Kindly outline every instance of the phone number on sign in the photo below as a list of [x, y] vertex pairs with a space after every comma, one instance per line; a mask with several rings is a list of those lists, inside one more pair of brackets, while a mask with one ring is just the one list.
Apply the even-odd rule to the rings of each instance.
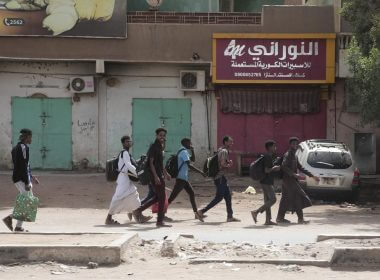
[[25, 24], [25, 20], [21, 18], [4, 18], [3, 23], [5, 24], [3, 25], [10, 26], [23, 26]]
[[233, 74], [235, 75], [233, 76], [238, 77], [262, 77], [262, 73], [246, 73], [238, 72]]

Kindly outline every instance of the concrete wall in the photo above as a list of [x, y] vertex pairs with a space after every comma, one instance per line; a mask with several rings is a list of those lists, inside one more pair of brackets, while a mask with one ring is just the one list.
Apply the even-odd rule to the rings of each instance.
[[[105, 166], [106, 160], [112, 157], [120, 151], [120, 137], [125, 134], [132, 134], [132, 98], [191, 98], [192, 102], [192, 139], [196, 149], [197, 157], [197, 164], [201, 164], [209, 152], [208, 133], [211, 137], [211, 150], [216, 150], [216, 102], [214, 94], [210, 99], [209, 120], [209, 133], [206, 118], [206, 107], [205, 96], [198, 92], [185, 93], [179, 89], [179, 71], [188, 69], [195, 70], [205, 70], [208, 74], [210, 70], [209, 64], [193, 66], [189, 64], [185, 65], [165, 64], [113, 64], [107, 66], [107, 77], [97, 77], [97, 94], [81, 94], [79, 102], [73, 102], [72, 117], [73, 163], [77, 168], [84, 159], [89, 160], [89, 167]], [[74, 76], [89, 75], [94, 75], [95, 63], [36, 63], [14, 62], [0, 62], [0, 168], [12, 168], [10, 151], [12, 146], [11, 101], [11, 96], [28, 97], [36, 93], [41, 93], [50, 98], [65, 97], [70, 98], [74, 95], [68, 91], [69, 78]], [[39, 81], [45, 85], [58, 86], [58, 88], [22, 88], [26, 85], [36, 85]], [[107, 80], [111, 78], [115, 78], [117, 82], [114, 86], [107, 86]], [[155, 134], [152, 130], [152, 141]]]
[[329, 5], [334, 7], [335, 15], [335, 28], [336, 32], [351, 33], [353, 32], [353, 29], [350, 23], [345, 20], [340, 14], [341, 12], [341, 8], [343, 5], [342, 0], [311, 0], [307, 1], [306, 5], [310, 5], [323, 6]]
[[84, 60], [91, 61], [95, 59], [102, 59], [108, 61], [137, 62], [173, 62], [180, 63], [191, 62], [192, 52], [197, 52], [200, 56], [200, 62], [210, 62], [212, 58], [212, 33], [329, 33], [334, 32], [334, 8], [329, 6], [264, 6], [263, 11], [262, 25], [190, 24], [128, 24], [128, 39], [48, 38], [5, 37], [1, 38], [0, 51], [0, 58], [70, 60]]
[[266, 33], [335, 33], [334, 20], [334, 8], [331, 6], [263, 6], [263, 26], [261, 32]]
[[362, 132], [365, 133], [375, 133], [377, 138], [376, 144], [377, 148], [376, 159], [377, 172], [380, 172], [380, 128], [371, 125], [363, 126], [360, 123], [360, 117], [358, 113], [351, 113], [346, 110], [344, 86], [346, 80], [337, 78], [336, 81], [335, 87], [332, 93], [328, 102], [327, 117], [327, 138], [331, 139], [335, 139], [339, 141], [345, 142], [350, 148], [353, 153], [354, 151], [354, 133]]
[[[95, 67], [94, 63], [32, 63], [0, 62], [0, 167], [11, 168], [11, 153], [12, 141], [11, 96], [25, 97], [29, 97], [36, 93], [40, 93], [45, 95], [50, 98], [63, 97], [71, 98], [72, 94], [68, 91], [67, 87], [71, 76], [84, 75], [93, 75]], [[73, 160], [75, 166], [84, 159], [88, 159], [90, 166], [97, 166], [98, 162], [98, 95], [90, 96], [86, 96], [82, 96], [80, 102], [74, 102], [72, 108], [72, 122]], [[59, 88], [25, 88], [26, 85], [35, 85], [41, 81], [44, 85], [57, 86]], [[83, 125], [90, 122], [94, 123], [95, 126]]]
[[[106, 118], [102, 118], [102, 127], [105, 127], [106, 135], [106, 150], [101, 150], [102, 157], [103, 159], [112, 157], [120, 151], [120, 137], [124, 134], [132, 134], [132, 104], [133, 98], [191, 98], [192, 104], [191, 118], [192, 122], [191, 136], [197, 156], [197, 164], [201, 164], [208, 153], [208, 128], [206, 118], [205, 96], [198, 92], [189, 92], [185, 93], [179, 89], [179, 71], [188, 69], [209, 71], [209, 65], [201, 66], [181, 65], [159, 64], [113, 64], [108, 67], [108, 78], [113, 77], [118, 81], [115, 86], [111, 87], [106, 84], [107, 77], [101, 81], [102, 95], [106, 95], [101, 98], [102, 102], [101, 107], [106, 106]], [[212, 119], [210, 122], [210, 127], [212, 138], [211, 148], [215, 150], [216, 136], [216, 120]], [[211, 101], [214, 105], [208, 115], [216, 117], [216, 102], [213, 96]], [[152, 141], [155, 139], [154, 131], [152, 131]], [[118, 112], [117, 116], [111, 112]], [[101, 165], [105, 164], [101, 160]]]
[[348, 56], [348, 49], [339, 49], [337, 58], [338, 66], [337, 73], [338, 77], [343, 78], [345, 78], [352, 77], [352, 73], [351, 73], [349, 65], [347, 60]]

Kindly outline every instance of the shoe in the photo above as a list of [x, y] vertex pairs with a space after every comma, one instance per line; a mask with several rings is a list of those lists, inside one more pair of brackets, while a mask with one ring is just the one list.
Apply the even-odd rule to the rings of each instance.
[[13, 231], [12, 218], [11, 216], [8, 216], [4, 218], [3, 221], [4, 223], [10, 231]]
[[28, 232], [28, 231], [21, 227], [15, 227], [14, 232]]
[[303, 220], [298, 220], [298, 224], [309, 224], [310, 222], [311, 221], [307, 221], [302, 219]]
[[264, 226], [265, 225], [269, 226], [273, 225], [273, 226], [277, 225], [277, 223], [271, 221], [265, 222]]
[[227, 222], [241, 222], [241, 220], [234, 217], [230, 217], [232, 218], [227, 218]]
[[150, 216], [145, 216], [141, 214], [140, 219], [140, 223], [145, 223], [152, 219], [154, 217]]
[[256, 225], [257, 221], [258, 212], [254, 211], [251, 211], [251, 215]]
[[[207, 217], [207, 215], [206, 215], [200, 210], [199, 210], [195, 213], [193, 214], [197, 214], [203, 219]], [[195, 219], [198, 219], [197, 215], [195, 215]]]
[[276, 221], [279, 225], [281, 223], [284, 224], [290, 224], [291, 222], [289, 220], [285, 219], [276, 219]]
[[141, 223], [141, 219], [142, 213], [136, 210], [132, 212], [132, 215], [133, 217], [137, 223]]
[[156, 227], [172, 227], [172, 225], [169, 225], [162, 222], [157, 222], [156, 225]]
[[169, 217], [166, 216], [165, 215], [163, 220], [166, 222], [173, 222], [173, 219]]
[[129, 213], [127, 214], [129, 221], [132, 221], [133, 216], [132, 213]]
[[197, 219], [202, 222], [204, 222], [203, 216], [201, 215], [197, 212], [193, 213], [195, 214], [195, 219]]

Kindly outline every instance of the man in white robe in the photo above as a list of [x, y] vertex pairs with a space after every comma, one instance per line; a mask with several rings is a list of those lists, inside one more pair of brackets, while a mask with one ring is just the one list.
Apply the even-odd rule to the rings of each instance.
[[[131, 220], [132, 216], [130, 213], [141, 205], [139, 194], [136, 187], [130, 179], [128, 173], [136, 176], [136, 168], [132, 165], [131, 160], [129, 153], [129, 150], [132, 145], [132, 142], [129, 136], [123, 136], [121, 140], [123, 147], [123, 151], [119, 155], [118, 168], [120, 172], [117, 179], [117, 184], [116, 189], [111, 202], [108, 215], [105, 222], [108, 226], [109, 225], [121, 224], [115, 220], [113, 220], [112, 216], [123, 212], [127, 212], [130, 220]], [[144, 217], [143, 218], [145, 222], [151, 219], [152, 217]]]

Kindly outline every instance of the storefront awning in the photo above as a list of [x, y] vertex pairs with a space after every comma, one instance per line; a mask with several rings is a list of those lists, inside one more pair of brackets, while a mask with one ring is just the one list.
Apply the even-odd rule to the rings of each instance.
[[248, 88], [224, 88], [217, 89], [221, 100], [221, 109], [223, 113], [250, 114], [292, 114], [296, 113], [300, 114], [317, 113], [320, 111], [320, 104], [321, 100], [320, 95], [320, 88], [301, 88], [288, 89]]

